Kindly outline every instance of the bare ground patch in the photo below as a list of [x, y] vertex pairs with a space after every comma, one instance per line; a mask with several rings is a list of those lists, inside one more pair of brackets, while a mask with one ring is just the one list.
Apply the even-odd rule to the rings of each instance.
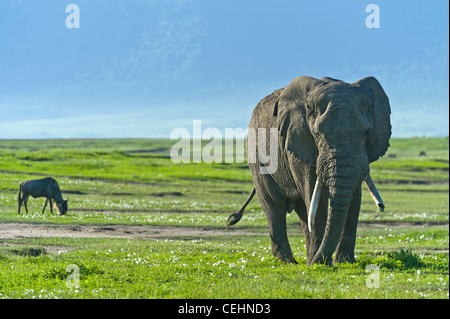
[[[259, 232], [243, 228], [201, 227], [165, 226], [139, 225], [91, 225], [71, 224], [67, 225], [55, 224], [31, 223], [13, 223], [0, 223], [0, 240], [27, 238], [49, 238], [54, 237], [77, 238], [138, 238], [145, 239], [191, 237], [241, 236], [268, 235], [268, 231], [263, 231]], [[394, 227], [416, 227], [420, 228], [432, 226], [448, 226], [448, 223], [396, 222], [385, 222], [381, 223], [365, 222], [359, 222], [359, 229]]]
[[27, 238], [47, 238], [54, 237], [77, 238], [141, 238], [143, 239], [179, 237], [184, 236], [201, 237], [224, 236], [247, 235], [264, 235], [267, 233], [257, 233], [240, 229], [234, 229], [202, 227], [185, 227], [163, 226], [133, 225], [65, 225], [48, 224], [26, 223], [0, 223], [0, 240]]

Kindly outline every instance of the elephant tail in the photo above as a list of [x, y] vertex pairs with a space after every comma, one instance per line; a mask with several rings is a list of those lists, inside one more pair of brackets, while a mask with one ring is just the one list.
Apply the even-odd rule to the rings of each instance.
[[236, 224], [242, 218], [244, 211], [246, 207], [252, 199], [256, 192], [255, 188], [253, 188], [248, 198], [244, 204], [238, 212], [231, 215], [229, 217], [227, 220], [227, 227]]

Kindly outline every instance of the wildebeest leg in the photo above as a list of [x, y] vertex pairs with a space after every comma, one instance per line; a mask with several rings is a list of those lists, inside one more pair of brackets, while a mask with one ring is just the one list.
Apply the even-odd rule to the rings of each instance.
[[27, 214], [28, 212], [27, 203], [30, 195], [26, 195], [28, 196], [24, 196], [24, 198], [22, 198]]
[[53, 207], [52, 203], [52, 199], [49, 199], [50, 203], [50, 208], [52, 216], [53, 214], [52, 205]]
[[42, 212], [43, 214], [44, 212], [48, 202], [48, 198], [46, 198]]

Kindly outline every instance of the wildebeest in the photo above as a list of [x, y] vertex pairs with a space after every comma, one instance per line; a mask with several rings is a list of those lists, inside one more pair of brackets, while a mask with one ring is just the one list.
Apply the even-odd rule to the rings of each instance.
[[27, 204], [30, 195], [34, 198], [45, 197], [46, 199], [42, 212], [43, 214], [47, 205], [48, 201], [50, 201], [50, 210], [53, 215], [52, 202], [53, 199], [55, 201], [58, 212], [58, 214], [62, 215], [66, 214], [68, 208], [67, 203], [70, 199], [63, 200], [59, 186], [56, 180], [50, 177], [45, 178], [33, 180], [28, 180], [21, 183], [18, 198], [18, 214], [20, 214], [21, 205], [24, 204], [27, 213], [28, 213]]

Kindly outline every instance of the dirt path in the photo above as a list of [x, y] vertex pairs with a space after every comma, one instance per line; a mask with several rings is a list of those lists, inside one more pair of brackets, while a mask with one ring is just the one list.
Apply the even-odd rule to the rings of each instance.
[[[31, 223], [0, 223], [0, 240], [27, 238], [45, 238], [54, 237], [77, 238], [140, 238], [144, 239], [161, 238], [194, 237], [236, 236], [268, 235], [268, 231], [262, 232], [257, 232], [239, 228], [190, 227], [135, 225], [67, 225]], [[360, 222], [359, 228], [364, 229], [371, 228], [416, 227], [420, 228], [424, 227], [433, 226], [428, 223], [410, 223], [406, 222], [398, 223], [372, 223]], [[445, 225], [439, 224], [434, 225], [444, 226], [448, 226], [448, 222]]]
[[198, 237], [221, 236], [252, 235], [262, 235], [259, 233], [251, 232], [238, 229], [182, 227], [164, 226], [143, 226], [121, 225], [67, 225], [47, 224], [25, 223], [0, 223], [0, 240], [26, 238], [44, 238], [55, 237], [78, 238], [165, 238], [187, 236]]

